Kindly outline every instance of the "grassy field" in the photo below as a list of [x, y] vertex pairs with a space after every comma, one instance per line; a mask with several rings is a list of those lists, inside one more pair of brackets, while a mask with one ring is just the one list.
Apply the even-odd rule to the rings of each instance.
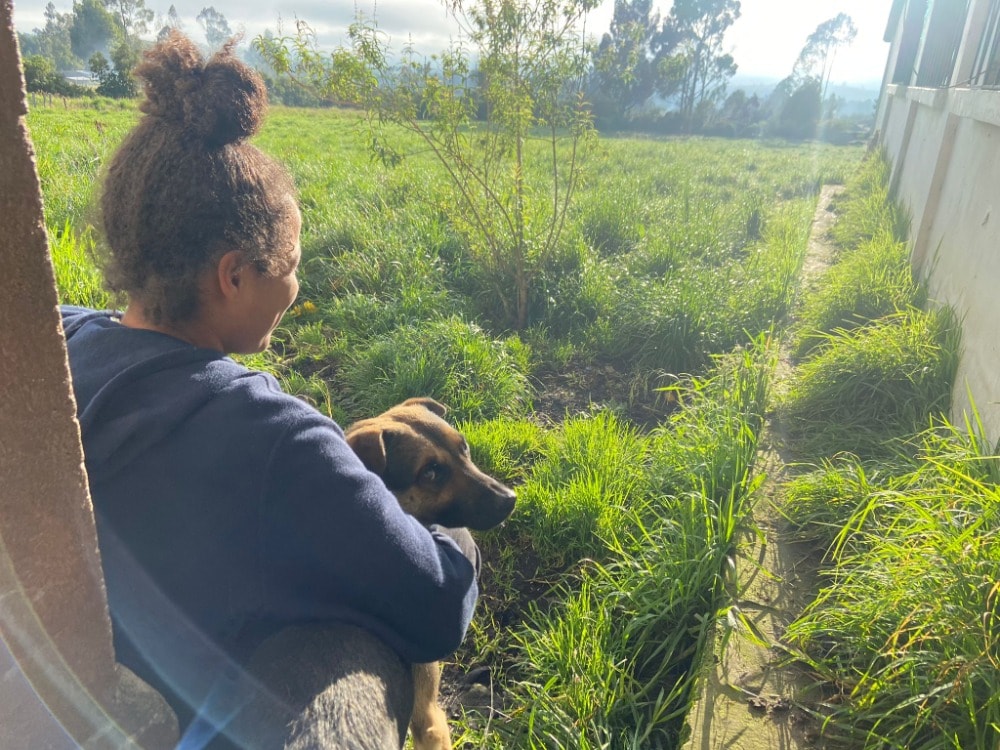
[[[408, 397], [428, 394], [449, 405], [482, 468], [518, 487], [519, 507], [505, 527], [482, 536], [484, 592], [472, 633], [448, 674], [485, 664], [496, 688], [494, 714], [470, 713], [456, 724], [456, 746], [484, 748], [671, 748], [679, 746], [692, 688], [691, 669], [707, 647], [714, 623], [728, 611], [723, 586], [735, 531], [749, 513], [757, 435], [767, 404], [773, 337], [793, 297], [819, 184], [850, 179], [857, 171], [862, 149], [719, 140], [600, 139], [594, 144], [564, 239], [532, 278], [528, 326], [514, 331], [505, 312], [509, 287], [502, 273], [484, 263], [461, 229], [455, 195], [443, 172], [414, 141], [403, 164], [391, 170], [370, 160], [356, 116], [342, 112], [275, 109], [257, 143], [290, 167], [298, 186], [304, 221], [302, 290], [269, 351], [247, 363], [276, 373], [285, 387], [345, 424]], [[95, 184], [108, 154], [135, 119], [135, 110], [35, 110], [28, 117], [38, 156], [62, 300], [100, 306], [110, 304], [89, 261]]]

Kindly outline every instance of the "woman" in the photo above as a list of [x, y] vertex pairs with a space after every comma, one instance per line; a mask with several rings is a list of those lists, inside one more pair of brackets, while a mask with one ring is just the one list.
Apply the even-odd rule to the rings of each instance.
[[[262, 125], [267, 95], [261, 78], [225, 49], [206, 62], [191, 42], [176, 32], [147, 53], [135, 73], [145, 84], [144, 116], [116, 153], [105, 177], [101, 206], [108, 249], [103, 268], [109, 289], [128, 295], [123, 315], [65, 307], [64, 323], [119, 660], [160, 690], [171, 703], [196, 747], [207, 721], [218, 728], [237, 714], [236, 741], [247, 746], [265, 730], [249, 723], [271, 714], [246, 689], [246, 665], [292, 704], [274, 710], [282, 726], [321, 691], [329, 701], [365, 702], [355, 692], [331, 698], [328, 688], [347, 659], [388, 647], [400, 670], [382, 681], [408, 680], [403, 663], [434, 661], [454, 651], [465, 634], [477, 596], [471, 539], [460, 532], [429, 531], [404, 513], [379, 479], [365, 470], [346, 444], [339, 426], [299, 400], [284, 394], [271, 376], [246, 369], [225, 355], [262, 351], [297, 293], [300, 219], [292, 181], [281, 167], [246, 141]], [[405, 732], [406, 695], [386, 706], [347, 705], [347, 713], [380, 714]]]

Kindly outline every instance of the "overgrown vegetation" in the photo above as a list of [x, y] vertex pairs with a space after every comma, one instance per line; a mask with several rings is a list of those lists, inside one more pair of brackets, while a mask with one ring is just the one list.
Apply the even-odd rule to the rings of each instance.
[[493, 286], [489, 291], [500, 308], [494, 316], [500, 324], [522, 331], [529, 323], [529, 309], [540, 291], [533, 282], [558, 249], [580, 176], [580, 162], [591, 136], [591, 118], [582, 92], [588, 61], [581, 24], [595, 4], [590, 0], [535, 0], [501, 4], [456, 0], [445, 5], [463, 33], [433, 64], [410, 49], [397, 61], [374, 21], [359, 19], [350, 28], [351, 46], [323, 54], [311, 29], [301, 23], [294, 38], [259, 38], [254, 45], [275, 72], [287, 75], [319, 95], [358, 106], [367, 114], [373, 154], [386, 164], [398, 164], [405, 156], [387, 125], [391, 123], [411, 133], [438, 160], [449, 178], [456, 210], [449, 218]]
[[[825, 705], [827, 734], [852, 746], [995, 749], [1000, 736], [997, 666], [1000, 650], [996, 637], [1000, 572], [998, 469], [996, 450], [979, 437], [975, 422], [958, 427], [939, 421], [912, 440], [913, 456], [901, 454], [894, 463], [865, 466], [856, 458], [846, 458], [814, 478], [812, 491], [800, 484], [794, 516], [810, 530], [819, 522], [831, 533], [828, 580], [816, 601], [788, 631], [787, 639], [842, 699]], [[810, 512], [824, 505], [823, 513]]]
[[[507, 686], [502, 712], [506, 720], [485, 726], [474, 715], [462, 740], [475, 747], [596, 748], [677, 747], [693, 686], [693, 669], [709, 644], [712, 625], [724, 601], [722, 586], [734, 535], [748, 513], [749, 479], [767, 392], [769, 353], [764, 337], [747, 350], [722, 358], [710, 375], [672, 391], [685, 407], [652, 433], [642, 434], [607, 413], [572, 419], [535, 446], [534, 459], [519, 488], [520, 508], [505, 528], [485, 541], [485, 550], [502, 556], [495, 572], [501, 580], [558, 581], [556, 588], [525, 612], [517, 588], [492, 594], [484, 600], [489, 617], [476, 627], [469, 655], [488, 653], [502, 643]], [[532, 550], [529, 563], [503, 551]], [[524, 456], [522, 435], [512, 434], [514, 450]], [[486, 456], [481, 463], [498, 471], [503, 464]], [[504, 451], [494, 440], [490, 456]], [[468, 431], [475, 452], [477, 431]]]
[[801, 304], [794, 334], [795, 350], [801, 359], [780, 409], [781, 418], [798, 453], [807, 458], [820, 458], [846, 451], [867, 457], [891, 453], [898, 437], [921, 431], [935, 416], [947, 413], [959, 350], [958, 323], [948, 308], [924, 309], [928, 298], [924, 286], [912, 277], [905, 240], [906, 221], [888, 198], [888, 168], [885, 158], [871, 157], [851, 180], [840, 206], [842, 213], [832, 233], [841, 246], [838, 262], [826, 273], [821, 284]]
[[[785, 634], [790, 653], [805, 662], [828, 687], [830, 698], [816, 707], [825, 737], [837, 747], [994, 749], [1000, 741], [997, 622], [1000, 567], [998, 484], [1000, 466], [995, 447], [986, 442], [975, 414], [958, 426], [946, 420], [958, 347], [956, 321], [947, 310], [917, 308], [927, 294], [909, 276], [907, 258], [896, 250], [901, 222], [898, 207], [883, 204], [888, 179], [885, 161], [873, 157], [853, 183], [835, 234], [844, 246], [843, 271], [834, 266], [831, 285], [841, 291], [816, 294], [809, 318], [835, 327], [831, 333], [799, 339], [811, 342], [785, 406], [787, 415], [803, 419], [801, 436], [817, 466], [789, 482], [784, 510], [801, 537], [817, 541], [825, 552], [824, 583], [816, 599]], [[856, 299], [859, 313], [846, 322], [847, 299]]]
[[[371, 161], [357, 114], [277, 109], [258, 143], [290, 166], [299, 187], [304, 223], [301, 292], [268, 353], [246, 361], [275, 373], [287, 388], [345, 424], [411, 395], [431, 395], [451, 405], [481, 467], [518, 487], [519, 507], [505, 527], [482, 537], [484, 596], [460, 665], [487, 665], [502, 705], [490, 719], [470, 713], [455, 731], [471, 747], [670, 747], [678, 742], [692, 687], [690, 668], [707, 647], [712, 624], [727, 606], [720, 589], [735, 529], [748, 513], [749, 478], [765, 399], [772, 327], [789, 304], [818, 186], [852, 174], [861, 150], [725, 141], [599, 140], [560, 241], [533, 281], [538, 290], [526, 329], [514, 335], [496, 316], [495, 279], [452, 219], [458, 204], [442, 169], [405, 130], [389, 130], [409, 159], [392, 169]], [[56, 256], [63, 301], [103, 305], [94, 273], [73, 280], [93, 200], [90, 191], [102, 160], [136, 116], [133, 111], [71, 112], [36, 110], [28, 120], [38, 147]], [[557, 401], [550, 390], [568, 381], [574, 386]], [[542, 154], [528, 148], [529, 174]], [[616, 387], [601, 393], [595, 373]], [[630, 419], [634, 405], [643, 405], [641, 422]]]

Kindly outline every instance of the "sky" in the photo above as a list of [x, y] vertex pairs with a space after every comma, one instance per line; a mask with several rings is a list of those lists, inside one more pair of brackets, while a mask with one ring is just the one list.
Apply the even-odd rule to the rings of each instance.
[[[808, 36], [818, 24], [843, 12], [851, 16], [859, 32], [852, 46], [837, 50], [831, 75], [831, 83], [880, 84], [889, 48], [883, 36], [892, 0], [742, 0], [741, 16], [728, 31], [724, 45], [736, 61], [740, 78], [780, 79], [788, 75]], [[194, 17], [209, 3], [224, 14], [234, 31], [241, 29], [251, 38], [267, 29], [277, 30], [280, 18], [286, 30], [293, 29], [296, 18], [310, 23], [322, 42], [343, 42], [345, 30], [354, 18], [356, 9], [369, 16], [375, 14], [380, 28], [389, 35], [393, 50], [411, 42], [417, 50], [428, 54], [445, 49], [455, 30], [448, 19], [441, 0], [146, 0], [147, 6], [164, 15], [172, 1], [185, 24], [184, 29], [199, 42], [204, 39]], [[14, 22], [19, 31], [29, 31], [44, 24], [43, 11], [47, 0], [14, 0]], [[609, 27], [615, 0], [605, 0], [587, 19], [587, 33], [598, 39]], [[59, 12], [70, 12], [73, 0], [52, 0]], [[662, 16], [669, 12], [670, 0], [655, 3]]]

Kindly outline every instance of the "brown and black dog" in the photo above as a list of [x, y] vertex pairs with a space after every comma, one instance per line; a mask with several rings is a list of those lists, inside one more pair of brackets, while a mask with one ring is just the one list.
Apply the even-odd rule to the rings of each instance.
[[[514, 491], [481, 471], [472, 461], [466, 440], [443, 419], [447, 408], [430, 398], [412, 398], [375, 417], [357, 422], [346, 430], [346, 440], [368, 469], [380, 476], [405, 511], [424, 524], [487, 530], [501, 523], [513, 510], [516, 498]], [[410, 726], [416, 750], [448, 750], [451, 746], [446, 715], [437, 703], [441, 669], [436, 663], [413, 665], [414, 705]]]

